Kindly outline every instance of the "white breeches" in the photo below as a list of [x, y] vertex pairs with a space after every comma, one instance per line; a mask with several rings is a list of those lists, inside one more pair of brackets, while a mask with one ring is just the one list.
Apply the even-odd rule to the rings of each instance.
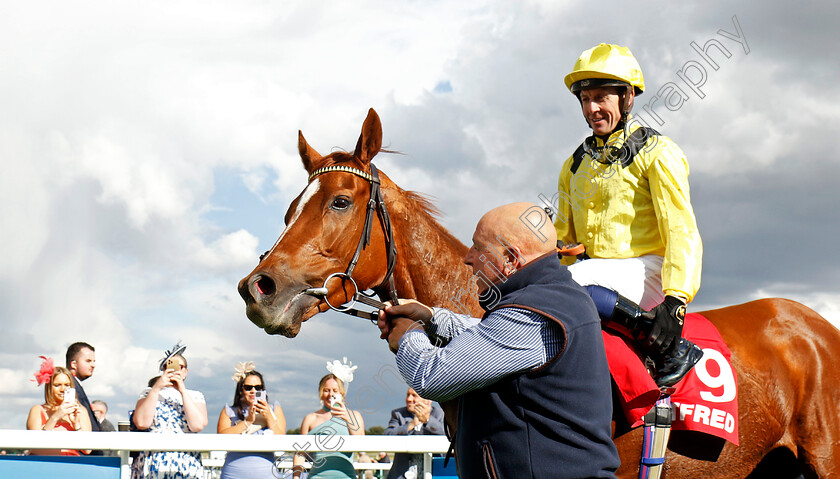
[[617, 292], [623, 296], [637, 303], [643, 310], [649, 310], [664, 300], [664, 294], [662, 290], [661, 270], [663, 262], [663, 257], [658, 255], [643, 255], [645, 256], [623, 259], [590, 259], [578, 261], [568, 268], [574, 280], [582, 286], [593, 285], [599, 285]]

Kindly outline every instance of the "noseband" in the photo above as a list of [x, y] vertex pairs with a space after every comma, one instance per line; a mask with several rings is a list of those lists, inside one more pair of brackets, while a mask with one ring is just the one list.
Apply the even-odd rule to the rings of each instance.
[[[326, 278], [322, 288], [308, 288], [304, 293], [322, 298], [331, 309], [348, 314], [369, 319], [373, 321], [377, 320], [377, 314], [357, 310], [353, 307], [357, 301], [382, 310], [386, 306], [361, 292], [352, 276], [354, 270], [362, 252], [370, 242], [372, 227], [373, 215], [377, 214], [384, 233], [387, 259], [387, 268], [385, 276], [379, 286], [372, 288], [374, 292], [382, 298], [389, 298], [394, 304], [398, 304], [393, 273], [396, 263], [397, 252], [390, 219], [380, 188], [380, 181], [377, 168], [371, 163], [369, 174], [359, 169], [341, 165], [329, 166], [315, 170], [309, 176], [309, 183], [322, 174], [330, 172], [341, 172], [350, 173], [367, 180], [370, 184], [370, 198], [367, 205], [363, 231], [352, 259], [344, 273], [333, 273]], [[334, 277], [339, 277], [352, 282], [355, 292], [348, 306], [334, 306], [327, 298], [327, 282]]]

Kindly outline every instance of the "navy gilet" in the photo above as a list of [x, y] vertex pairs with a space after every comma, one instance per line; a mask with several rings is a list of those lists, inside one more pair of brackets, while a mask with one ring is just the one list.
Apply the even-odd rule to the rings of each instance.
[[568, 271], [553, 253], [529, 263], [498, 285], [500, 300], [490, 308], [484, 303], [485, 317], [499, 308], [512, 307], [533, 311], [559, 324], [564, 338], [562, 351], [538, 369], [508, 376], [487, 387], [467, 393], [460, 398], [455, 452], [461, 479], [484, 478], [612, 478], [620, 462], [611, 434], [612, 403], [610, 378], [601, 333], [601, 324], [595, 306], [586, 291], [575, 282]]

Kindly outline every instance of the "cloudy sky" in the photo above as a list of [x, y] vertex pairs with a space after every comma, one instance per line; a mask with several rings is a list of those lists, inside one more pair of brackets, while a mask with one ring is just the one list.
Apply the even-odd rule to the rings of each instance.
[[[431, 195], [443, 213], [442, 222], [465, 242], [482, 212], [503, 203], [553, 195], [561, 163], [588, 133], [576, 101], [561, 82], [581, 51], [602, 42], [629, 45], [643, 67], [648, 91], [636, 100], [640, 117], [681, 145], [690, 161], [692, 198], [705, 246], [703, 285], [693, 311], [771, 296], [795, 298], [840, 324], [840, 260], [833, 246], [840, 234], [837, 209], [840, 165], [836, 151], [840, 103], [834, 94], [840, 69], [836, 59], [838, 6], [830, 2], [764, 3], [701, 2], [599, 3], [515, 0], [415, 1], [161, 1], [4, 2], [0, 7], [0, 318], [4, 328], [0, 340], [0, 428], [24, 428], [28, 408], [42, 401], [42, 389], [29, 382], [42, 354], [61, 359], [68, 344], [81, 339], [97, 347], [97, 370], [84, 385], [90, 397], [108, 401], [111, 419], [125, 419], [165, 349], [184, 339], [191, 368], [187, 385], [206, 394], [212, 432], [222, 405], [234, 395], [230, 376], [237, 361], [254, 360], [267, 378], [270, 394], [283, 403], [290, 429], [317, 406], [316, 387], [327, 361], [345, 356], [359, 366], [352, 388], [378, 387], [378, 399], [364, 414], [366, 425], [386, 425], [390, 410], [403, 404], [404, 386], [393, 376], [393, 359], [372, 324], [330, 313], [307, 322], [296, 339], [268, 336], [248, 321], [235, 286], [280, 234], [285, 210], [307, 181], [296, 151], [299, 128], [318, 151], [353, 148], [368, 107], [376, 108], [382, 120], [386, 147], [406, 153], [378, 158], [376, 164], [402, 187]], [[670, 85], [684, 92], [668, 105], [654, 97]], [[691, 46], [710, 46], [707, 61]]]

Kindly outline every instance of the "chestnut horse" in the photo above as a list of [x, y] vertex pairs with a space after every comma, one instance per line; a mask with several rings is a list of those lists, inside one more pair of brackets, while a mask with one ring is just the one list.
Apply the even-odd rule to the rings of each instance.
[[[780, 299], [765, 299], [701, 313], [717, 327], [730, 348], [739, 386], [740, 446], [688, 431], [673, 431], [662, 477], [712, 478], [759, 477], [796, 477], [800, 472], [807, 477], [840, 477], [840, 376], [834, 362], [840, 360], [840, 332], [815, 312], [796, 302]], [[323, 157], [315, 152], [299, 132], [299, 152], [305, 169], [311, 175], [309, 184], [291, 204], [285, 216], [286, 228], [252, 273], [239, 282], [239, 291], [246, 303], [249, 320], [269, 333], [295, 337], [304, 321], [329, 308], [325, 300], [303, 292], [323, 286], [328, 275], [345, 272], [361, 239], [371, 192], [371, 181], [358, 173], [371, 174], [371, 160], [380, 151], [382, 132], [378, 115], [370, 109], [354, 152], [335, 152]], [[398, 297], [415, 298], [424, 303], [482, 315], [476, 300], [470, 295], [471, 271], [461, 262], [467, 249], [435, 220], [436, 211], [425, 198], [396, 185], [383, 173], [379, 184], [390, 219], [390, 226], [380, 218], [371, 222], [369, 245], [361, 250], [352, 276], [360, 290], [386, 291], [388, 229], [393, 229], [393, 243], [398, 251], [393, 272]], [[643, 430], [617, 426], [615, 439], [622, 461], [619, 477], [637, 477]], [[326, 300], [335, 305], [345, 303], [354, 292], [347, 281], [335, 279], [327, 283]]]

